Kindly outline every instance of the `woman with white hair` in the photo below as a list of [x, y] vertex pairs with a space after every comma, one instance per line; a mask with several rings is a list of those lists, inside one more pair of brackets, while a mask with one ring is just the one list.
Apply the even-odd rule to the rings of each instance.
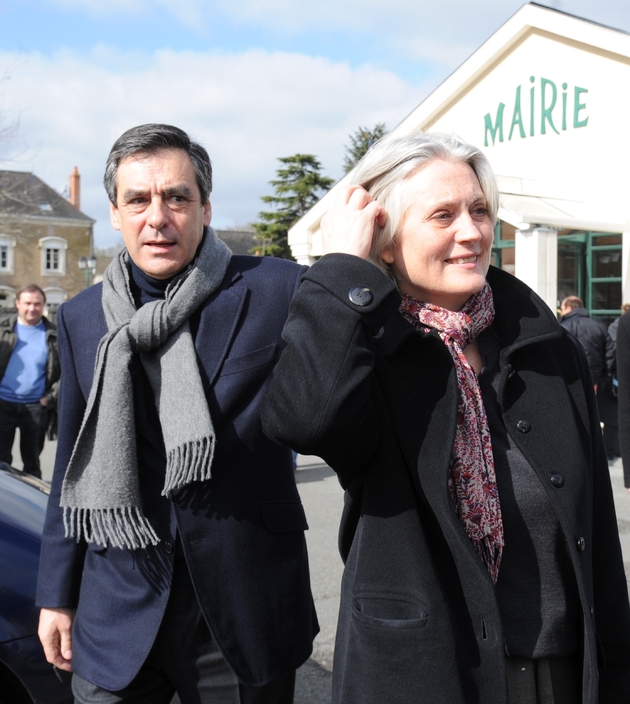
[[283, 335], [287, 345], [276, 368], [262, 418], [267, 435], [301, 452], [320, 456], [336, 471], [346, 492], [339, 544], [345, 564], [333, 675], [333, 701], [339, 704], [610, 704], [630, 701], [630, 609], [607, 466], [588, 367], [580, 346], [562, 329], [549, 307], [521, 281], [489, 265], [498, 205], [497, 185], [483, 152], [452, 137], [421, 133], [401, 138], [385, 137], [366, 154], [322, 222], [325, 255], [304, 276]]

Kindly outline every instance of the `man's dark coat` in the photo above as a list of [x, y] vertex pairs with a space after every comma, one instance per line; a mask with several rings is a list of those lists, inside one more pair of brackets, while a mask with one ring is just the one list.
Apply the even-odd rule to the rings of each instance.
[[[340, 533], [340, 550], [345, 563], [333, 675], [333, 701], [337, 704], [507, 704], [507, 686], [502, 626], [493, 584], [453, 509], [446, 486], [457, 418], [457, 382], [452, 358], [436, 332], [418, 333], [397, 311], [400, 298], [392, 283], [374, 266], [358, 258], [340, 254], [323, 256], [306, 274], [294, 301], [283, 335], [288, 344], [276, 368], [262, 414], [264, 432], [302, 452], [317, 454], [336, 470], [347, 495]], [[608, 471], [586, 359], [576, 342], [561, 329], [548, 307], [523, 283], [493, 267], [488, 275], [496, 306], [495, 332], [502, 344], [498, 398], [507, 432], [536, 472], [563, 529], [578, 588], [582, 616], [583, 704], [596, 704], [599, 684], [600, 704], [621, 704], [630, 698], [630, 609]]]
[[606, 329], [601, 321], [589, 317], [588, 312], [585, 308], [575, 308], [561, 318], [560, 324], [575, 336], [583, 348], [587, 358], [592, 377], [593, 384], [598, 385], [606, 375], [607, 369], [608, 342]]
[[[188, 568], [209, 629], [235, 674], [247, 685], [262, 685], [296, 668], [309, 657], [318, 627], [311, 595], [305, 539], [306, 519], [295, 484], [290, 451], [271, 442], [262, 433], [258, 411], [279, 351], [281, 330], [303, 268], [288, 262], [266, 258], [233, 257], [221, 286], [190, 319], [201, 375], [217, 438], [211, 480], [183, 487], [169, 500], [159, 495], [164, 484], [165, 456], [158, 418], [149, 382], [134, 384], [138, 460], [143, 510], [161, 540], [156, 547], [134, 551], [80, 544], [65, 538], [59, 499], [63, 477], [80, 426], [92, 381], [97, 346], [107, 329], [101, 303], [101, 284], [92, 287], [59, 308], [58, 323], [62, 370], [59, 443], [43, 541], [37, 599], [38, 606], [77, 608], [73, 634], [73, 668], [80, 676], [108, 690], [118, 690], [129, 684], [149, 653], [165, 610], [173, 571], [175, 535], [179, 531]], [[136, 378], [144, 379], [136, 359]], [[187, 383], [183, 378], [181, 392], [186, 395]]]

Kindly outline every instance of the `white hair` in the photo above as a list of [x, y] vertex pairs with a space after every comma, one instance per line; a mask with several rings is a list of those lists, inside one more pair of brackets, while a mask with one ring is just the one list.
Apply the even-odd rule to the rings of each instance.
[[391, 135], [385, 136], [371, 147], [350, 174], [350, 183], [362, 186], [387, 211], [387, 221], [382, 229], [376, 224], [369, 259], [390, 277], [394, 279], [390, 266], [380, 258], [385, 248], [394, 244], [406, 213], [412, 202], [411, 190], [405, 187], [407, 180], [432, 161], [442, 160], [466, 163], [473, 169], [487, 202], [488, 213], [493, 226], [496, 222], [499, 204], [498, 187], [488, 159], [481, 150], [450, 135], [435, 133], [416, 132], [406, 136], [398, 137]]

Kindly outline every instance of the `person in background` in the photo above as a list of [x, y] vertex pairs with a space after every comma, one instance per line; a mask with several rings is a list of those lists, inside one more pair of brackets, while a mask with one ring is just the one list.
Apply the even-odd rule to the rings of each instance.
[[616, 352], [616, 345], [617, 333], [619, 322], [622, 316], [630, 310], [630, 303], [626, 303], [622, 305], [621, 315], [616, 318], [608, 327], [608, 332], [615, 347]]
[[[608, 460], [613, 461], [621, 456], [618, 423], [619, 425], [617, 360], [616, 345], [618, 327], [621, 316], [618, 316], [607, 328], [606, 360], [607, 375], [604, 383], [600, 384], [597, 391], [598, 406], [603, 427], [604, 441]], [[622, 308], [622, 316], [630, 309], [630, 303], [625, 303]]]
[[266, 434], [302, 453], [321, 456], [337, 474], [346, 494], [339, 543], [345, 565], [333, 671], [334, 704], [623, 704], [630, 694], [630, 606], [609, 475], [590, 372], [582, 348], [535, 293], [515, 277], [490, 265], [499, 192], [487, 158], [479, 149], [450, 136], [419, 133], [381, 139], [362, 159], [322, 220], [324, 254], [304, 275], [283, 333], [286, 345], [276, 366], [261, 416]]
[[619, 453], [616, 440], [617, 410], [615, 401], [609, 398], [612, 388], [612, 366], [615, 355], [614, 343], [603, 323], [590, 317], [581, 299], [577, 296], [568, 296], [562, 300], [560, 311], [562, 316], [560, 324], [575, 336], [583, 348], [587, 358], [596, 394], [600, 419], [603, 424], [604, 443], [608, 460], [612, 462]]
[[109, 155], [104, 177], [113, 228], [121, 232], [126, 247], [109, 264], [102, 281], [59, 307], [58, 319], [62, 375], [58, 448], [41, 549], [36, 605], [41, 607], [39, 633], [48, 662], [72, 674], [72, 688], [77, 704], [168, 704], [176, 692], [182, 704], [290, 704], [294, 697], [295, 670], [309, 657], [318, 627], [310, 585], [305, 535], [306, 519], [296, 486], [290, 450], [270, 441], [262, 432], [259, 409], [281, 346], [281, 333], [290, 302], [305, 268], [281, 259], [233, 255], [210, 227], [212, 170], [207, 151], [176, 126], [146, 123], [119, 136]]
[[590, 317], [581, 299], [577, 296], [567, 296], [561, 303], [560, 311], [562, 316], [560, 323], [563, 327], [574, 335], [584, 349], [591, 373], [593, 383], [596, 389], [607, 373], [606, 356], [607, 341], [606, 336], [606, 328], [601, 322]]
[[618, 383], [618, 419], [619, 447], [623, 465], [624, 485], [630, 493], [630, 311], [624, 306], [624, 313], [618, 320], [616, 328], [616, 372]]
[[16, 428], [20, 430], [20, 451], [24, 471], [41, 479], [40, 456], [43, 449], [48, 426], [53, 423], [55, 418], [60, 374], [60, 367], [57, 348], [57, 331], [55, 325], [43, 316], [46, 299], [44, 291], [37, 284], [27, 284], [17, 294], [15, 303], [17, 314], [0, 322], [0, 461], [12, 465], [12, 451]]

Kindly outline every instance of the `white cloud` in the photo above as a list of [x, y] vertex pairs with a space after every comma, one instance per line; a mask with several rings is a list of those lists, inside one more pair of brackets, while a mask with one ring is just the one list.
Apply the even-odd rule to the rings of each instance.
[[[111, 144], [126, 128], [145, 122], [169, 122], [182, 127], [209, 148], [215, 169], [214, 218], [218, 226], [253, 220], [262, 206], [260, 196], [271, 192], [267, 182], [275, 176], [276, 158], [300, 152], [317, 154], [328, 175], [339, 178], [347, 136], [359, 126], [384, 121], [392, 128], [426, 95], [391, 73], [367, 66], [352, 70], [348, 65], [297, 54], [252, 51], [234, 55], [162, 51], [150, 55], [117, 53], [102, 46], [88, 56], [68, 51], [51, 57], [29, 54], [0, 89], [3, 94], [1, 106], [20, 115], [21, 137], [29, 147], [16, 162], [0, 163], [0, 168], [31, 170], [60, 191], [75, 164], [82, 174], [82, 210], [99, 220], [96, 237], [103, 247], [116, 241], [118, 236], [108, 227], [106, 198], [101, 183], [103, 167]], [[0, 67], [10, 64], [14, 57], [0, 53]]]

